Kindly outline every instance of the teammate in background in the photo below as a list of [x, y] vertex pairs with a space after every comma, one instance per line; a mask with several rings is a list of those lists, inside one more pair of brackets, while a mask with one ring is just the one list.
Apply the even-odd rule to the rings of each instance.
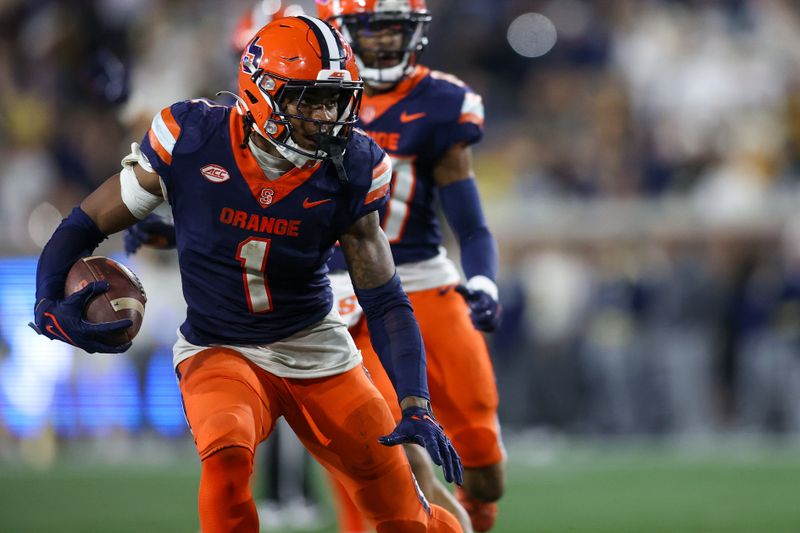
[[[140, 147], [134, 143], [120, 173], [108, 179], [63, 221], [41, 253], [37, 270], [35, 330], [49, 338], [64, 341], [91, 352], [123, 352], [131, 345], [112, 346], [103, 341], [105, 334], [129, 326], [130, 320], [91, 325], [81, 319], [86, 302], [109, 287], [98, 281], [65, 298], [63, 290], [66, 274], [76, 260], [91, 253], [106, 236], [137, 223], [167, 198], [173, 211], [183, 292], [189, 308], [174, 348], [174, 361], [187, 416], [202, 462], [199, 501], [200, 524], [203, 532], [258, 531], [258, 518], [249, 485], [256, 445], [268, 437], [278, 417], [283, 416], [317, 460], [333, 473], [378, 531], [461, 532], [456, 519], [442, 508], [429, 504], [417, 490], [404, 453], [391, 445], [414, 442], [424, 446], [449, 480], [461, 483], [460, 459], [430, 411], [424, 350], [416, 321], [395, 271], [376, 211], [386, 204], [391, 170], [389, 159], [369, 138], [351, 129], [360, 108], [362, 86], [350, 48], [329, 24], [310, 17], [282, 18], [261, 29], [247, 47], [240, 62], [238, 104], [232, 108], [197, 99], [176, 103], [157, 114]], [[396, 427], [386, 403], [361, 368], [359, 354], [334, 306], [325, 265], [338, 238], [372, 333], [372, 340], [395, 384], [403, 415]]]
[[[390, 242], [398, 274], [408, 294], [421, 329], [428, 360], [428, 374], [433, 404], [465, 466], [463, 489], [456, 489], [456, 495], [468, 513], [475, 531], [489, 531], [495, 522], [496, 502], [503, 495], [505, 456], [496, 415], [498, 398], [491, 360], [481, 331], [494, 331], [499, 318], [498, 291], [494, 281], [497, 269], [496, 245], [486, 226], [472, 169], [470, 146], [482, 137], [483, 109], [481, 98], [454, 76], [430, 70], [416, 62], [427, 43], [426, 28], [430, 19], [424, 0], [317, 0], [318, 15], [338, 27], [353, 49], [366, 88], [359, 124], [391, 157], [394, 170], [389, 204], [381, 210], [381, 223]], [[341, 250], [331, 259], [331, 277], [340, 311], [353, 324], [351, 331], [374, 381], [399, 419], [394, 392], [372, 347], [364, 318], [358, 319], [358, 306]], [[409, 457], [424, 493], [434, 502], [459, 513], [448, 500], [452, 495], [437, 481], [427, 457], [410, 447]], [[458, 238], [466, 284], [459, 287], [460, 277], [454, 264], [445, 256], [434, 203], [437, 194], [449, 224]], [[343, 503], [344, 531], [364, 530], [350, 507]]]

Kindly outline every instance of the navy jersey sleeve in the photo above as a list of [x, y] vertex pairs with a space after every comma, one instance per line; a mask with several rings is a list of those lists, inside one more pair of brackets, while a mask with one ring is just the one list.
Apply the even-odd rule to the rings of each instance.
[[171, 168], [175, 146], [182, 133], [182, 124], [185, 120], [188, 109], [188, 102], [179, 102], [161, 110], [153, 119], [150, 127], [144, 136], [140, 148], [155, 172], [167, 182], [171, 176]]
[[224, 120], [226, 108], [204, 99], [180, 101], [163, 109], [155, 115], [150, 127], [144, 136], [140, 148], [155, 172], [163, 179], [170, 191], [174, 158], [182, 155], [194, 153], [204, 144], [208, 135], [220, 120]]
[[448, 109], [446, 120], [442, 122], [436, 136], [444, 151], [457, 143], [469, 145], [479, 142], [483, 136], [484, 108], [481, 96], [473, 91], [462, 81], [453, 75], [437, 71], [431, 71], [431, 77], [436, 83], [442, 109]]
[[349, 210], [351, 219], [353, 222], [373, 211], [384, 209], [388, 201], [392, 172], [391, 160], [388, 155], [370, 138], [362, 132], [356, 131], [351, 140], [352, 146], [348, 147], [348, 152], [353, 154], [349, 161], [353, 170], [348, 170], [354, 193], [350, 201]]
[[480, 95], [470, 90], [465, 91], [459, 117], [457, 123], [454, 125], [451, 136], [451, 145], [461, 143], [469, 145], [477, 143], [482, 138], [483, 134], [484, 111], [482, 99]]

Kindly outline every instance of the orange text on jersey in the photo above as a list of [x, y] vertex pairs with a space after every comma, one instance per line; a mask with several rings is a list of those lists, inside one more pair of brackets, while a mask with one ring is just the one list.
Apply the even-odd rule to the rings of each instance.
[[382, 149], [390, 151], [397, 151], [400, 140], [400, 133], [393, 133], [367, 130], [366, 132]]
[[285, 235], [293, 237], [299, 236], [300, 220], [290, 220], [265, 216], [256, 214], [250, 214], [240, 210], [235, 210], [229, 207], [225, 207], [221, 210], [219, 219], [222, 223], [238, 227], [246, 230], [277, 235]]

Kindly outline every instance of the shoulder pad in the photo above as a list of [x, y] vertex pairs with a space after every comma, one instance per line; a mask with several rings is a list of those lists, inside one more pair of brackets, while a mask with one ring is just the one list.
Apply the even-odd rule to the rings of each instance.
[[371, 138], [362, 130], [355, 127], [353, 133], [348, 143], [344, 158], [344, 162], [350, 184], [355, 186], [370, 188], [372, 181], [373, 169], [377, 167], [382, 161], [385, 154], [375, 141]]
[[431, 70], [429, 76], [435, 80], [439, 80], [446, 83], [457, 87], [466, 89], [467, 87], [466, 83], [456, 76], [452, 74], [441, 71], [435, 70]]
[[429, 74], [431, 81], [427, 90], [427, 96], [435, 102], [437, 107], [446, 117], [445, 122], [453, 120], [459, 123], [470, 122], [482, 128], [484, 116], [483, 102], [481, 96], [475, 92], [465, 83], [457, 77], [448, 73], [432, 70]]
[[227, 113], [231, 107], [218, 104], [206, 99], [192, 99], [173, 104], [170, 109], [180, 129], [179, 142], [176, 143], [175, 152], [181, 154], [190, 154], [195, 152], [203, 146], [207, 140], [221, 125], [227, 125]]

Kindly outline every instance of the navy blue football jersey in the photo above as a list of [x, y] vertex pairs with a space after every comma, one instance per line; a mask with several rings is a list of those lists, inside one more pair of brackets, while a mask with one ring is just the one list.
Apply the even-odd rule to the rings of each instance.
[[[381, 211], [381, 224], [390, 242], [395, 262], [399, 265], [429, 259], [437, 255], [442, 240], [436, 209], [436, 188], [432, 171], [448, 149], [457, 144], [474, 144], [482, 138], [484, 114], [482, 99], [460, 80], [452, 75], [417, 66], [414, 74], [403, 81], [392, 91], [369, 97], [364, 95], [359, 124], [391, 157], [393, 170], [390, 201]], [[331, 262], [332, 270], [345, 269], [343, 256], [338, 250]]]
[[343, 162], [350, 182], [341, 182], [332, 163], [313, 161], [304, 168], [295, 168], [275, 180], [266, 178], [248, 147], [241, 147], [244, 135], [243, 115], [234, 107], [224, 106], [205, 100], [191, 100], [174, 104], [157, 114], [140, 148], [163, 181], [174, 218], [183, 293], [188, 306], [187, 317], [180, 331], [193, 344], [264, 344], [283, 339], [319, 321], [331, 310], [332, 300], [326, 265], [338, 236], [361, 217], [386, 205], [391, 169], [388, 157], [366, 134], [355, 132], [347, 147]]

